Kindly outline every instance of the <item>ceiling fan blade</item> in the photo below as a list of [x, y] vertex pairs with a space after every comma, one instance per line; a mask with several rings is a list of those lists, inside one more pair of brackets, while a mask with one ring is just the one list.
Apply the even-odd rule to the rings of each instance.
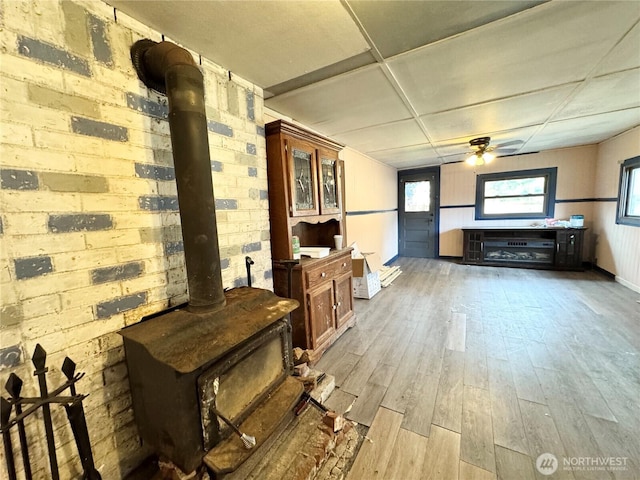
[[506, 149], [501, 148], [497, 148], [495, 153], [501, 156], [504, 155], [509, 155], [514, 153], [518, 151], [520, 149], [516, 148], [504, 148]]
[[520, 145], [524, 143], [524, 141], [520, 140], [514, 140], [506, 142], [496, 145], [495, 148], [497, 149], [501, 149], [504, 147], [515, 145]]

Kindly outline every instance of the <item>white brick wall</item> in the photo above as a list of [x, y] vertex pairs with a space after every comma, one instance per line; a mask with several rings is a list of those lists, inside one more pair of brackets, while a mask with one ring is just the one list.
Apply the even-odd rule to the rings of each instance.
[[[105, 479], [122, 478], [151, 453], [140, 445], [133, 417], [120, 328], [138, 322], [142, 316], [188, 301], [184, 254], [178, 249], [167, 257], [166, 248], [175, 248], [175, 229], [180, 223], [178, 211], [152, 211], [141, 208], [140, 197], [176, 196], [175, 181], [137, 177], [136, 164], [167, 167], [166, 151], [171, 149], [168, 123], [128, 107], [127, 93], [166, 105], [166, 99], [147, 89], [138, 79], [131, 64], [129, 48], [140, 37], [160, 41], [162, 35], [117, 11], [117, 24], [111, 7], [101, 1], [79, 0], [72, 3], [0, 0], [0, 64], [0, 146], [2, 185], [0, 189], [1, 221], [0, 295], [2, 299], [0, 334], [0, 350], [17, 345], [22, 353], [19, 365], [11, 367], [0, 365], [0, 381], [2, 385], [13, 371], [25, 381], [24, 392], [36, 393], [30, 356], [38, 342], [47, 350], [51, 389], [63, 378], [60, 369], [64, 356], [70, 356], [87, 375], [77, 384], [78, 392], [90, 394], [84, 403], [96, 464]], [[227, 71], [203, 57], [202, 62], [208, 118], [233, 130], [232, 136], [209, 132], [211, 160], [216, 163], [213, 174], [215, 197], [233, 206], [217, 211], [219, 239], [230, 265], [222, 271], [224, 287], [247, 284], [243, 247], [260, 250], [252, 251], [254, 286], [271, 289], [268, 208], [264, 195], [267, 189], [265, 140], [255, 128], [262, 125], [263, 91], [235, 75], [230, 83]], [[76, 478], [81, 470], [67, 421], [60, 408], [54, 417], [62, 479]], [[94, 230], [88, 227], [52, 233], [49, 224], [51, 214], [79, 216], [94, 213], [108, 216], [113, 226]], [[104, 22], [113, 61], [109, 66], [94, 59], [86, 20], [90, 14]], [[74, 133], [72, 117], [107, 123], [127, 132], [128, 142]], [[27, 429], [38, 433], [32, 447], [35, 478], [49, 477], [43, 426], [37, 421]], [[98, 319], [97, 306], [138, 292], [146, 294], [146, 302], [136, 308]], [[92, 271], [131, 263], [140, 265], [140, 275], [92, 284]], [[107, 186], [107, 191], [93, 193], [73, 188], [74, 175]], [[63, 191], [51, 191], [44, 183], [47, 172], [65, 173]], [[51, 270], [42, 275], [24, 259], [46, 259]], [[17, 48], [23, 39], [39, 44], [44, 54]], [[254, 121], [248, 117], [246, 93], [254, 93]], [[25, 171], [29, 172], [29, 185], [20, 185], [17, 179]], [[72, 58], [81, 65], [59, 65], [62, 58]], [[0, 456], [0, 478], [6, 478], [4, 459]], [[256, 147], [256, 155], [247, 153], [249, 144]], [[158, 228], [158, 234], [149, 235], [149, 228]], [[89, 75], [80, 71], [88, 65]]]

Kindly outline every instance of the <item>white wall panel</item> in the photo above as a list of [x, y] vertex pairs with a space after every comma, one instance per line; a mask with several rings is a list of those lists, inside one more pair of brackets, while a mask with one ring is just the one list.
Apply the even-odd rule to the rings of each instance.
[[[616, 210], [616, 202], [599, 202], [596, 207], [595, 212], [594, 234], [597, 238], [595, 252], [598, 266], [616, 275], [616, 279], [627, 286], [640, 292], [640, 227], [621, 225], [615, 224]], [[600, 144], [597, 160], [595, 194], [598, 198], [612, 198], [617, 197], [620, 172], [620, 164], [626, 159], [640, 155], [640, 126], [632, 130]]]

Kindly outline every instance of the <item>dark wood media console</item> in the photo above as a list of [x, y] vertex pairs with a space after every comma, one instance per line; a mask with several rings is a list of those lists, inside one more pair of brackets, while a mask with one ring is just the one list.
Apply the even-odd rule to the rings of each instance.
[[463, 263], [467, 264], [547, 269], [582, 270], [582, 257], [583, 241], [585, 228], [499, 227], [486, 227], [484, 228], [463, 228], [464, 239], [463, 254]]

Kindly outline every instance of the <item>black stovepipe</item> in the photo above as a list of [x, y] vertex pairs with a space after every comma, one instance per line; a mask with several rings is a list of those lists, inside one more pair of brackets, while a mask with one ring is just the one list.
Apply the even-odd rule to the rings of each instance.
[[211, 165], [209, 152], [208, 133], [204, 96], [204, 83], [202, 74], [189, 52], [170, 42], [157, 43], [147, 39], [136, 42], [131, 49], [132, 60], [139, 77], [147, 86], [167, 95], [169, 106], [169, 121], [177, 187], [189, 291], [189, 310], [195, 313], [216, 311], [225, 305], [225, 297], [222, 282]]

